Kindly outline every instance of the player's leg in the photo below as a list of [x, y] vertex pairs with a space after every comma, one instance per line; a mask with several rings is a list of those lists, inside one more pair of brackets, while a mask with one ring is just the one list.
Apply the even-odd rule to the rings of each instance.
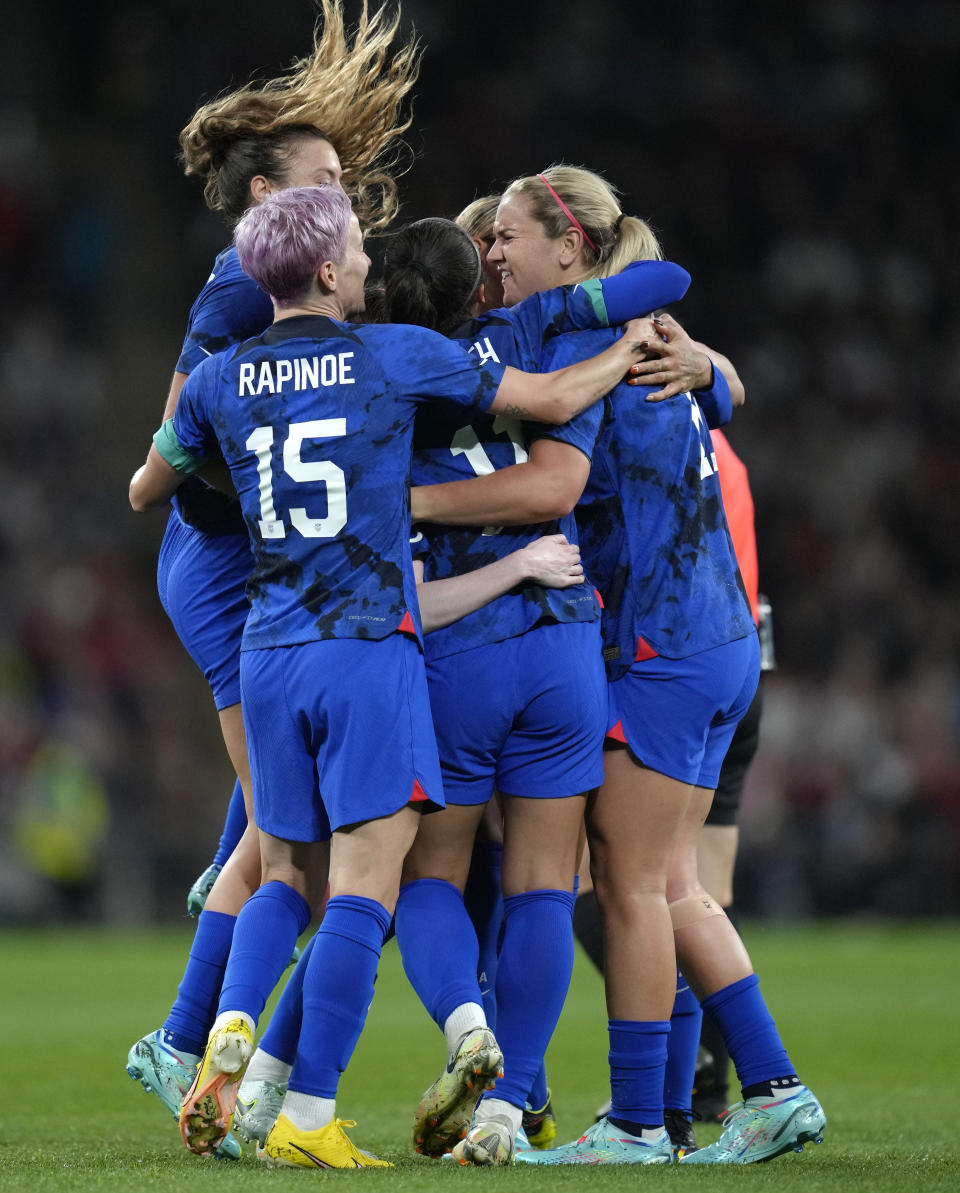
[[572, 909], [587, 790], [599, 785], [603, 776], [602, 740], [606, 722], [606, 688], [596, 623], [539, 626], [509, 644], [518, 708], [497, 762], [497, 787], [504, 795], [503, 927], [497, 977], [498, 1040], [504, 1051], [504, 1075], [480, 1101], [466, 1139], [453, 1151], [456, 1159], [482, 1164], [510, 1162], [515, 1139], [567, 992], [573, 964]]
[[443, 1155], [463, 1136], [479, 1093], [493, 1082], [502, 1065], [502, 1055], [487, 1021], [478, 977], [479, 943], [462, 895], [468, 872], [477, 830], [493, 792], [497, 756], [512, 721], [513, 705], [503, 701], [503, 668], [508, 665], [502, 642], [429, 662], [427, 675], [447, 807], [443, 812], [425, 818], [405, 865], [396, 918], [397, 938], [407, 976], [446, 1039], [446, 1065], [422, 1096], [415, 1111], [414, 1146], [421, 1154]]
[[[736, 928], [740, 929], [735, 905], [733, 884], [739, 832], [737, 823], [741, 798], [747, 772], [758, 748], [762, 702], [763, 678], [762, 673], [757, 691], [746, 713], [738, 724], [722, 764], [713, 801], [698, 842], [698, 863], [702, 885], [717, 899]], [[730, 1059], [721, 1035], [710, 1017], [705, 1016], [701, 1031], [701, 1052], [695, 1079], [693, 1106], [702, 1119], [719, 1119], [727, 1109]]]
[[827, 1121], [817, 1099], [798, 1077], [763, 998], [747, 952], [733, 924], [699, 882], [696, 824], [705, 820], [722, 764], [735, 728], [755, 694], [759, 669], [759, 644], [751, 637], [721, 648], [726, 676], [743, 675], [742, 688], [711, 723], [700, 779], [694, 791], [686, 837], [674, 860], [668, 890], [678, 958], [682, 969], [699, 996], [705, 1013], [713, 1017], [733, 1060], [744, 1098], [743, 1106], [725, 1119], [720, 1140], [682, 1159], [682, 1163], [751, 1163], [772, 1158], [789, 1150], [801, 1150], [806, 1141], [820, 1142]]
[[304, 976], [302, 1025], [294, 1066], [280, 1116], [259, 1154], [267, 1163], [333, 1167], [378, 1166], [384, 1164], [353, 1146], [335, 1115], [337, 1086], [361, 1031], [372, 996], [381, 947], [397, 902], [402, 866], [421, 820], [416, 810], [441, 806], [442, 790], [422, 661], [416, 644], [401, 634], [378, 642], [344, 642], [331, 651], [321, 644], [323, 663], [332, 676], [318, 689], [310, 724], [323, 724], [323, 741], [316, 758], [319, 780], [331, 826], [330, 894]]
[[500, 1070], [503, 1056], [487, 1024], [478, 977], [479, 945], [462, 893], [484, 804], [448, 804], [444, 810], [424, 818], [405, 863], [396, 914], [396, 932], [405, 972], [428, 1012], [443, 1032], [447, 1050], [446, 1067], [421, 1098], [415, 1114], [414, 1147], [424, 1155], [442, 1155], [461, 1138], [478, 1095]]
[[573, 961], [572, 890], [586, 796], [582, 795], [556, 800], [505, 796], [504, 890], [504, 921], [497, 980], [498, 1038], [505, 1059], [504, 1074], [478, 1104], [467, 1138], [453, 1150], [455, 1158], [476, 1163], [508, 1162], [513, 1156], [513, 1142], [521, 1125], [522, 1115], [567, 994]]

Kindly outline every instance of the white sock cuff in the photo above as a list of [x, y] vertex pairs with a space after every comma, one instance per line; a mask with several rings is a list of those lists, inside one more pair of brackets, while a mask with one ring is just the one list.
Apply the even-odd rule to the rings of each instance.
[[266, 1052], [262, 1047], [258, 1047], [255, 1051], [246, 1071], [243, 1084], [250, 1082], [265, 1082], [282, 1087], [286, 1087], [293, 1066]]
[[289, 1119], [297, 1129], [307, 1131], [318, 1130], [326, 1125], [333, 1119], [335, 1111], [335, 1100], [319, 1097], [296, 1091], [288, 1090], [285, 1095], [281, 1113]]
[[483, 1007], [479, 1004], [470, 1002], [459, 1005], [446, 1019], [443, 1025], [443, 1030], [447, 1046], [448, 1058], [452, 1059], [454, 1051], [459, 1040], [467, 1032], [476, 1028], [486, 1027], [487, 1023]]

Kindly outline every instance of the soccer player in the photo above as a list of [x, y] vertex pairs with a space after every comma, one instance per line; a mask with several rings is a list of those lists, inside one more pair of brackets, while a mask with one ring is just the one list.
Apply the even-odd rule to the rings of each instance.
[[[230, 92], [198, 108], [180, 135], [185, 173], [203, 179], [206, 204], [235, 225], [246, 209], [280, 188], [326, 183], [346, 188], [356, 199], [358, 213], [367, 228], [385, 227], [397, 210], [396, 165], [398, 139], [411, 122], [404, 103], [417, 77], [420, 49], [412, 37], [391, 53], [401, 15], [363, 9], [352, 41], [346, 32], [341, 0], [320, 0], [322, 23], [317, 26], [313, 49], [284, 76]], [[182, 641], [211, 685], [229, 755], [239, 778], [212, 876], [209, 868], [191, 890], [191, 906], [202, 908], [190, 956], [176, 999], [162, 1028], [146, 1035], [129, 1050], [127, 1069], [177, 1117], [182, 1097], [191, 1084], [215, 1014], [237, 912], [260, 881], [259, 837], [249, 818], [249, 772], [240, 703], [240, 642], [249, 607], [245, 589], [254, 562], [238, 502], [193, 476], [176, 488], [160, 554], [157, 578], [161, 599]], [[266, 329], [273, 317], [271, 301], [241, 269], [233, 245], [218, 256], [210, 276], [191, 309], [185, 340], [170, 387], [164, 417], [173, 415], [181, 387], [202, 360]], [[233, 1136], [224, 1139], [221, 1154], [240, 1155]], [[241, 841], [226, 865], [224, 856], [243, 833]]]
[[[587, 822], [595, 884], [604, 915], [612, 1113], [575, 1142], [550, 1152], [524, 1152], [521, 1160], [542, 1163], [670, 1163], [673, 1149], [663, 1126], [663, 1080], [669, 1018], [676, 994], [677, 960], [704, 1007], [715, 1016], [730, 1049], [746, 1099], [716, 1143], [684, 1157], [683, 1163], [751, 1163], [821, 1138], [826, 1119], [815, 1097], [799, 1080], [767, 1010], [742, 941], [697, 879], [696, 843], [732, 733], [756, 689], [760, 650], [724, 520], [712, 448], [702, 411], [688, 393], [664, 402], [643, 401], [620, 385], [606, 404], [584, 501], [578, 515], [586, 569], [604, 597], [602, 624], [609, 704], [604, 783], [588, 808]], [[603, 255], [621, 220], [614, 193], [597, 175], [566, 166], [511, 183], [501, 202], [490, 260], [500, 268], [508, 305], [559, 281], [575, 281], [603, 270]], [[457, 519], [524, 521], [526, 462], [496, 476], [459, 484]], [[551, 343], [547, 359], [564, 363], [608, 341], [605, 332], [560, 337]], [[667, 319], [650, 333], [676, 337], [676, 325]], [[513, 496], [512, 512], [496, 494], [500, 484]], [[483, 1122], [482, 1099], [474, 1121]]]
[[[428, 637], [424, 646], [448, 808], [423, 822], [406, 862], [397, 913], [397, 936], [407, 975], [447, 1040], [448, 1064], [418, 1105], [414, 1131], [416, 1149], [435, 1156], [453, 1148], [457, 1159], [499, 1164], [511, 1161], [520, 1117], [566, 993], [573, 953], [571, 909], [585, 793], [601, 780], [605, 699], [595, 594], [587, 587], [558, 594], [528, 584]], [[442, 525], [443, 518], [426, 518], [420, 527], [428, 542], [423, 564], [429, 580], [457, 576], [557, 528], [574, 534], [571, 512], [590, 469], [579, 419], [527, 439], [519, 421], [475, 416], [466, 425], [462, 415], [431, 409], [417, 417], [413, 476], [426, 499], [464, 476], [489, 475], [529, 455], [541, 501], [526, 525], [505, 531], [493, 517], [484, 530]], [[443, 220], [412, 224], [392, 239], [385, 261], [385, 306], [390, 318], [453, 330], [464, 312], [455, 308], [441, 320], [436, 294], [459, 258], [465, 275], [476, 271], [476, 252]], [[504, 916], [496, 985], [497, 1039], [491, 1033], [477, 976], [478, 945], [462, 897], [476, 832], [495, 787], [502, 795], [505, 839], [502, 876]], [[456, 334], [480, 358], [537, 369], [545, 340], [563, 326], [575, 326], [575, 303], [604, 290], [597, 286], [539, 296], [545, 304], [488, 313]], [[505, 1071], [483, 1121], [462, 1144], [479, 1089], [494, 1084], [504, 1057]], [[648, 290], [636, 309], [646, 309], [682, 295]], [[436, 965], [437, 941], [448, 941], [448, 965]], [[655, 275], [668, 264], [649, 260], [646, 267]], [[624, 231], [641, 242], [644, 224]], [[629, 284], [626, 273], [612, 287]]]
[[444, 400], [475, 409], [562, 423], [602, 396], [644, 352], [631, 329], [596, 358], [543, 377], [475, 359], [427, 329], [344, 324], [346, 316], [361, 310], [369, 259], [347, 197], [332, 187], [281, 190], [247, 212], [234, 232], [239, 261], [274, 302], [275, 322], [264, 334], [200, 364], [129, 487], [137, 511], [162, 503], [218, 446], [230, 470], [251, 539], [255, 562], [241, 653], [241, 694], [263, 868], [262, 899], [248, 901], [238, 918], [215, 1021], [200, 1068], [181, 1110], [181, 1133], [190, 1150], [209, 1155], [229, 1128], [238, 1085], [253, 1048], [253, 1031], [275, 979], [263, 953], [285, 959], [309, 917], [308, 886], [312, 846], [330, 838], [330, 896], [304, 978], [302, 1023], [297, 1057], [281, 1114], [263, 1147], [264, 1159], [281, 1164], [347, 1167], [383, 1164], [355, 1148], [334, 1116], [336, 1085], [358, 1038], [372, 993], [380, 947], [394, 908], [401, 867], [423, 811], [443, 802], [430, 722], [408, 531], [407, 485], [414, 413], [426, 401]]

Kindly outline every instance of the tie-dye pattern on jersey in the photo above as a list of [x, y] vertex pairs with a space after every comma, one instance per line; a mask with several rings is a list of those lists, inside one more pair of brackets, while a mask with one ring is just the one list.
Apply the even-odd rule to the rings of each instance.
[[[590, 478], [576, 513], [585, 568], [603, 597], [602, 631], [609, 679], [619, 678], [645, 649], [670, 658], [682, 658], [755, 632], [724, 515], [710, 433], [698, 403], [687, 393], [653, 404], [643, 399], [654, 388], [621, 384], [604, 400], [604, 418], [593, 454]], [[544, 361], [555, 369], [596, 353], [610, 340], [609, 331], [562, 337], [553, 341]], [[714, 384], [722, 389], [727, 385], [717, 370]]]
[[248, 589], [252, 608], [244, 631], [243, 650], [340, 637], [381, 638], [401, 628], [421, 635], [409, 543], [409, 478], [414, 414], [420, 405], [437, 399], [482, 412], [495, 397], [504, 369], [494, 364], [481, 366], [459, 346], [426, 329], [402, 326], [350, 325], [315, 315], [283, 319], [259, 336], [198, 366], [182, 389], [173, 427], [183, 449], [205, 457], [219, 444], [234, 481], [252, 543], [254, 563]]

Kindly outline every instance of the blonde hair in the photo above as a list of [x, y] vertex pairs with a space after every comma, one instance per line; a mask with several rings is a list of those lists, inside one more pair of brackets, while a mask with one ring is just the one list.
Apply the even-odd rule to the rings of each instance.
[[497, 211], [501, 198], [500, 194], [492, 194], [474, 200], [461, 211], [454, 221], [460, 227], [473, 239], [492, 242], [494, 237], [493, 230]]
[[564, 203], [593, 245], [584, 240], [582, 251], [589, 277], [605, 277], [620, 272], [626, 265], [639, 260], [662, 259], [662, 251], [653, 229], [642, 219], [626, 215], [621, 211], [616, 189], [599, 174], [584, 168], [558, 164], [545, 169], [540, 176], [525, 176], [512, 181], [503, 194], [521, 194], [528, 199], [532, 216], [545, 227], [546, 234], [552, 239], [558, 238], [574, 224], [545, 183], [544, 178]]
[[318, 0], [321, 11], [315, 28], [312, 54], [295, 61], [287, 74], [263, 83], [250, 83], [201, 106], [179, 135], [184, 173], [205, 179], [204, 195], [207, 206], [235, 222], [250, 204], [249, 182], [259, 173], [275, 180], [282, 176], [297, 139], [308, 136], [323, 137], [335, 148], [343, 168], [343, 186], [352, 199], [362, 226], [368, 231], [386, 227], [398, 210], [396, 175], [407, 169], [401, 135], [411, 126], [412, 112], [403, 102], [417, 80], [422, 50], [414, 32], [391, 57], [387, 53], [401, 23], [399, 6], [391, 18], [383, 6], [370, 15], [365, 1], [351, 42], [344, 21], [342, 0]]

